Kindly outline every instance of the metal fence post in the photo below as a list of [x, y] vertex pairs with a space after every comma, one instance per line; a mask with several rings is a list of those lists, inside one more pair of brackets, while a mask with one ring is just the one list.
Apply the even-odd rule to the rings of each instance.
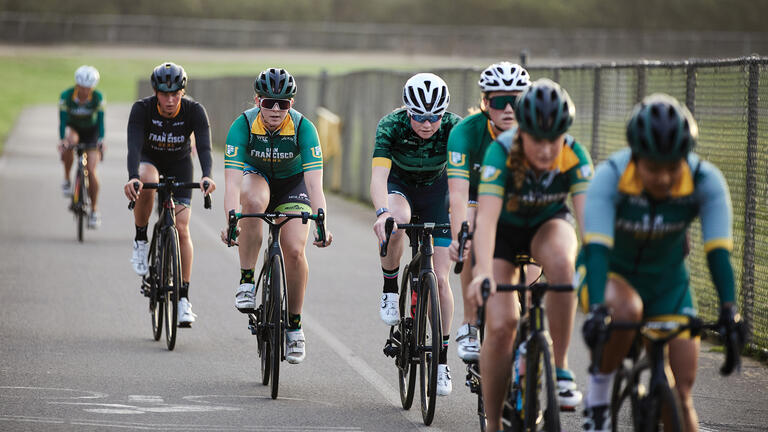
[[647, 89], [647, 83], [646, 74], [647, 70], [645, 61], [637, 66], [636, 70], [637, 76], [636, 101], [637, 102], [642, 101], [645, 96]]
[[756, 218], [756, 195], [757, 183], [756, 179], [758, 124], [758, 109], [759, 63], [756, 57], [747, 58], [748, 76], [747, 135], [747, 154], [744, 226], [744, 246], [742, 262], [743, 267], [740, 296], [741, 312], [748, 327], [749, 340], [751, 340], [753, 319], [755, 282], [754, 278], [755, 266], [755, 242], [754, 238]]
[[685, 102], [687, 107], [693, 116], [695, 113], [695, 105], [696, 91], [697, 79], [696, 75], [697, 71], [696, 67], [691, 63], [686, 61], [686, 100]]
[[319, 80], [318, 91], [318, 101], [317, 105], [320, 107], [326, 107], [326, 96], [327, 90], [328, 72], [324, 67], [320, 72], [318, 82]]
[[592, 140], [590, 152], [590, 155], [593, 161], [599, 160], [598, 141], [599, 136], [598, 131], [599, 126], [600, 108], [601, 84], [600, 80], [601, 74], [601, 66], [595, 66], [594, 74], [593, 93], [593, 106], [592, 129]]

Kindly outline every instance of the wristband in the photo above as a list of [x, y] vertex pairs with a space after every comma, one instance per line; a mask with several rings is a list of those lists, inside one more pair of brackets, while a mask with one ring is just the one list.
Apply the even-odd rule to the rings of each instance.
[[376, 213], [376, 217], [380, 217], [379, 216], [384, 213], [388, 213], [389, 211], [389, 209], [385, 207], [384, 207], [377, 209], [375, 213]]

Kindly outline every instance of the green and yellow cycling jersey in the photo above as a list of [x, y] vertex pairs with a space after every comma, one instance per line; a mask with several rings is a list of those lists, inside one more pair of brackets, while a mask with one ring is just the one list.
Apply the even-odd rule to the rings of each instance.
[[566, 200], [569, 194], [580, 194], [586, 191], [593, 174], [592, 162], [587, 150], [570, 135], [566, 135], [562, 151], [549, 170], [537, 175], [533, 170], [527, 167], [522, 187], [518, 190], [514, 183], [514, 177], [507, 164], [511, 152], [517, 152], [515, 139], [517, 127], [514, 127], [503, 133], [489, 146], [483, 162], [478, 195], [492, 195], [503, 199], [503, 208], [498, 221], [518, 227], [533, 227], [552, 217], [566, 206]]
[[92, 90], [87, 100], [82, 101], [78, 100], [74, 86], [62, 92], [59, 101], [59, 114], [60, 122], [59, 131], [60, 139], [64, 139], [67, 126], [71, 127], [76, 130], [81, 131], [98, 127], [100, 140], [104, 138], [104, 113], [103, 109], [105, 102], [103, 96], [99, 90]]
[[391, 169], [390, 174], [395, 176], [411, 187], [431, 185], [440, 177], [445, 169], [447, 158], [447, 145], [450, 132], [462, 118], [457, 115], [449, 112], [443, 114], [439, 129], [429, 139], [424, 139], [418, 136], [411, 126], [409, 117], [406, 108], [401, 108], [383, 117], [377, 127], [372, 166], [383, 166]]
[[274, 131], [268, 131], [259, 115], [260, 108], [256, 107], [246, 111], [233, 122], [226, 137], [225, 168], [241, 170], [254, 170], [265, 176], [267, 180], [287, 178], [306, 171], [323, 169], [322, 152], [317, 131], [314, 125], [299, 112], [291, 109], [279, 127]]
[[487, 149], [497, 136], [491, 123], [485, 113], [481, 112], [466, 117], [453, 128], [448, 139], [448, 159], [447, 174], [448, 178], [457, 178], [469, 180], [470, 196], [477, 192], [480, 181], [480, 170]]

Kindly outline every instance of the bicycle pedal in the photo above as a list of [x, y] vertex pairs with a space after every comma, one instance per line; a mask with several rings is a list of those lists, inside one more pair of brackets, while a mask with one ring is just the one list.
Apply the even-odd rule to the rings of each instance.
[[385, 356], [394, 358], [398, 355], [399, 350], [396, 346], [392, 345], [391, 340], [388, 340], [385, 345], [383, 349], [383, 354], [384, 352]]

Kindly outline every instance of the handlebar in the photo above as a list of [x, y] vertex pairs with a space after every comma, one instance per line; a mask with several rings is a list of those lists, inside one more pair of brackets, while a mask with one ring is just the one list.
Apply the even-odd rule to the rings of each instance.
[[390, 238], [394, 225], [394, 218], [390, 217], [386, 219], [385, 226], [385, 240], [382, 244], [380, 248], [380, 256], [384, 258], [387, 254], [387, 249]]
[[466, 241], [471, 240], [473, 236], [473, 233], [469, 233], [469, 225], [467, 221], [464, 221], [461, 226], [460, 232], [458, 234], [458, 240], [459, 244], [458, 249], [458, 259], [455, 265], [454, 270], [454, 274], [459, 274], [463, 271], [464, 259], [463, 257]]
[[[180, 189], [200, 189], [200, 183], [190, 182], [177, 182], [172, 179], [168, 179], [166, 182], [150, 183], [143, 183], [143, 189], [160, 189], [169, 188], [173, 190]], [[212, 205], [210, 193], [209, 194], [204, 195], [204, 209], [211, 209]], [[135, 206], [135, 201], [130, 201], [128, 205], [128, 210], [133, 210]], [[206, 189], [210, 186], [208, 181], [203, 181], [203, 188]], [[139, 190], [139, 183], [134, 183], [134, 189], [137, 193]]]
[[[522, 295], [527, 291], [536, 291], [538, 290], [560, 292], [569, 292], [575, 290], [572, 284], [561, 285], [551, 285], [547, 283], [535, 283], [530, 285], [522, 284], [497, 284], [496, 289], [497, 292], [518, 292]], [[478, 307], [477, 318], [478, 316], [477, 326], [481, 328], [484, 324], [484, 314], [485, 304], [490, 294], [490, 279], [486, 279], [482, 281], [481, 290], [482, 302]]]
[[[257, 213], [247, 214], [235, 212], [235, 210], [230, 210], [228, 214], [227, 243], [229, 247], [234, 246], [234, 242], [237, 238], [238, 234], [237, 229], [237, 224], [240, 219], [247, 218], [259, 218], [272, 225], [282, 225], [291, 219], [301, 219], [304, 225], [310, 220], [315, 220], [318, 236], [315, 241], [322, 239], [324, 246], [326, 242], [325, 215], [323, 208], [318, 208], [317, 214], [310, 214], [309, 212], [293, 213], [284, 213], [280, 212], [274, 213]], [[283, 222], [276, 224], [271, 220], [279, 218], [286, 218]]]

